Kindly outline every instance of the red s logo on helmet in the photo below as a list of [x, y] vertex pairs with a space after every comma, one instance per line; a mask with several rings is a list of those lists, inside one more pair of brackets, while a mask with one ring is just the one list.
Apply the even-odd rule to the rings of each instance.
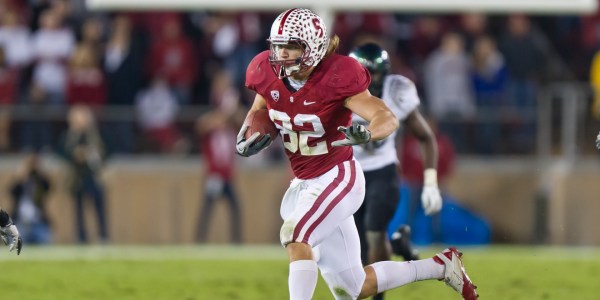
[[320, 23], [320, 19], [316, 18], [313, 18], [312, 21], [313, 26], [316, 28], [317, 32], [319, 38], [322, 38], [324, 36], [324, 32], [323, 28], [322, 28]]

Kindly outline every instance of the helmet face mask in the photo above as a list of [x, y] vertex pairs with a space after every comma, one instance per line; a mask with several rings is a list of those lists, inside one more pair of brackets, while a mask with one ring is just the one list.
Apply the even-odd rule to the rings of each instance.
[[391, 65], [388, 53], [375, 43], [367, 43], [356, 47], [349, 53], [349, 56], [355, 59], [369, 71], [371, 76], [371, 83], [368, 90], [374, 95], [381, 96], [385, 76], [389, 74], [391, 70]]
[[[288, 77], [306, 70], [317, 65], [322, 60], [326, 53], [329, 41], [325, 25], [318, 15], [307, 9], [299, 8], [295, 8], [286, 11], [280, 14], [273, 22], [268, 40], [270, 46], [269, 61], [276, 75], [280, 78]], [[300, 49], [303, 53], [297, 58], [290, 59], [288, 58], [284, 59], [280, 57], [280, 53], [284, 47], [289, 50], [296, 50]]]
[[[273, 41], [269, 40], [270, 46], [269, 61], [274, 72], [280, 79], [298, 73], [300, 73], [310, 68], [310, 50], [301, 40], [291, 39], [284, 42], [280, 41]], [[279, 54], [283, 51], [301, 51], [301, 55], [294, 58], [281, 58]]]

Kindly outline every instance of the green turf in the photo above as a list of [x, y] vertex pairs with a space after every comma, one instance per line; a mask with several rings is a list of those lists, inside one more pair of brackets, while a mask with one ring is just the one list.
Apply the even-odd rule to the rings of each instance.
[[[38, 300], [49, 299], [145, 299], [191, 300], [196, 299], [245, 299], [287, 299], [287, 264], [284, 250], [278, 246], [250, 247], [109, 247], [26, 247], [21, 256], [0, 252], [0, 299]], [[465, 263], [471, 277], [479, 287], [482, 299], [570, 299], [600, 299], [600, 249], [574, 248], [485, 247], [487, 248], [465, 248]], [[427, 281], [412, 284], [390, 292], [386, 299], [461, 299], [451, 289], [436, 281]], [[323, 282], [319, 281], [314, 299], [333, 299]], [[428, 249], [423, 254], [429, 256], [434, 252]]]

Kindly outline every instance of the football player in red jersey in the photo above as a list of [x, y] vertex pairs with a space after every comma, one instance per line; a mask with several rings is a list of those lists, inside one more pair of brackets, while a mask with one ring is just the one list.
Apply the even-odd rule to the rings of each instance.
[[[398, 129], [399, 122], [387, 106], [368, 91], [370, 76], [367, 70], [353, 58], [334, 54], [340, 40], [335, 36], [330, 38], [325, 24], [319, 16], [308, 9], [294, 8], [281, 13], [274, 21], [269, 36], [270, 49], [257, 55], [248, 66], [245, 86], [257, 93], [250, 111], [267, 108], [271, 119], [278, 129], [295, 177], [283, 198], [280, 211], [284, 221], [280, 233], [281, 244], [287, 249], [290, 262], [289, 273], [289, 286], [290, 300], [311, 300], [316, 286], [319, 268], [335, 299], [362, 299], [411, 282], [428, 279], [442, 279], [467, 299], [476, 299], [475, 288], [464, 271], [459, 251], [451, 247], [429, 259], [407, 262], [383, 261], [362, 268], [358, 232], [352, 215], [361, 206], [365, 193], [365, 180], [360, 164], [354, 160], [351, 146], [383, 139]], [[247, 125], [242, 125], [236, 144], [236, 152], [243, 156], [250, 156], [269, 146], [275, 137], [256, 133], [246, 138]], [[352, 112], [369, 122], [368, 127], [351, 121]]]
[[13, 223], [10, 217], [7, 212], [0, 208], [0, 237], [4, 243], [8, 246], [10, 251], [17, 250], [17, 255], [19, 255], [21, 251], [22, 247], [22, 240], [20, 236], [17, 227]]

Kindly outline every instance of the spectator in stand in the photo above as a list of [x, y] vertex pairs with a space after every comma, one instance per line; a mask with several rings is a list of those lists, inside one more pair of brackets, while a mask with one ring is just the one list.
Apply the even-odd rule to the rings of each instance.
[[471, 52], [474, 48], [477, 40], [487, 35], [488, 31], [488, 20], [486, 15], [482, 13], [476, 12], [471, 13], [466, 13], [460, 16], [459, 32], [464, 40], [465, 48], [467, 52]]
[[2, 45], [0, 45], [0, 152], [9, 152], [13, 147], [11, 132], [12, 123], [11, 116], [10, 107], [4, 107], [15, 103], [18, 96], [18, 88], [19, 82], [18, 73], [16, 69], [9, 67], [7, 63], [4, 49]]
[[424, 64], [427, 59], [436, 49], [440, 44], [445, 33], [443, 21], [440, 17], [426, 16], [416, 18], [413, 22], [412, 36], [408, 43], [412, 54], [409, 60], [412, 66], [418, 70], [422, 70]]
[[[86, 18], [87, 20], [91, 16], [100, 16], [103, 18], [111, 12], [105, 12], [99, 13], [98, 11], [91, 8], [89, 6], [86, 2], [89, 0], [69, 0], [69, 11], [72, 17], [76, 20], [78, 24], [85, 23]], [[83, 27], [84, 25], [80, 26], [76, 26], [75, 28]]]
[[512, 115], [515, 120], [511, 126], [510, 138], [504, 142], [513, 147], [512, 151], [523, 153], [533, 151], [535, 137], [535, 114], [537, 87], [544, 74], [547, 62], [545, 58], [548, 49], [543, 36], [537, 31], [533, 29], [529, 18], [521, 14], [514, 14], [509, 16], [506, 31], [499, 40], [499, 48], [505, 58], [509, 75], [508, 90], [508, 97], [514, 110]]
[[428, 57], [424, 67], [424, 78], [425, 92], [428, 103], [429, 112], [440, 124], [440, 129], [450, 136], [460, 152], [467, 151], [469, 144], [467, 130], [469, 121], [474, 117], [476, 109], [474, 102], [470, 74], [470, 65], [461, 36], [452, 32], [444, 35], [440, 47]]
[[52, 0], [38, 0], [36, 1], [30, 1], [29, 10], [29, 17], [28, 15], [29, 27], [33, 33], [38, 30], [40, 26], [40, 20], [42, 13], [51, 8], [51, 4]]
[[52, 140], [54, 136], [54, 125], [52, 121], [47, 118], [51, 104], [49, 104], [50, 99], [48, 93], [42, 86], [32, 83], [28, 88], [21, 103], [29, 106], [28, 110], [31, 116], [35, 118], [23, 121], [21, 125], [21, 129], [19, 133], [21, 138], [20, 145], [23, 151], [49, 151], [54, 146]]
[[165, 78], [158, 76], [153, 79], [151, 84], [148, 88], [141, 90], [137, 97], [135, 107], [137, 118], [142, 132], [146, 140], [150, 144], [149, 146], [161, 152], [177, 152], [180, 144], [181, 138], [180, 134], [176, 126], [175, 120], [180, 107], [176, 96], [170, 88]]
[[134, 34], [130, 19], [125, 15], [120, 14], [115, 16], [112, 21], [108, 40], [104, 54], [103, 66], [106, 78], [107, 88], [107, 103], [113, 107], [119, 108], [122, 113], [114, 116], [114, 119], [108, 120], [104, 125], [105, 132], [110, 132], [107, 136], [107, 142], [114, 153], [130, 153], [134, 152], [135, 130], [134, 122], [131, 119], [127, 109], [133, 107], [136, 95], [141, 88], [143, 77], [143, 55], [144, 51], [138, 34]]
[[215, 203], [222, 195], [226, 201], [229, 207], [230, 233], [231, 242], [235, 244], [242, 243], [240, 203], [239, 199], [235, 190], [235, 184], [233, 180], [235, 155], [229, 152], [223, 150], [225, 146], [234, 146], [236, 133], [232, 126], [235, 126], [231, 116], [217, 109], [208, 112], [198, 119], [196, 127], [199, 136], [201, 140], [202, 155], [205, 167], [203, 179], [203, 194], [202, 207], [198, 222], [197, 241], [204, 244], [207, 240], [209, 226]]
[[392, 73], [401, 75], [409, 79], [417, 86], [419, 85], [418, 77], [416, 71], [409, 65], [405, 55], [401, 53], [397, 53], [391, 56], [392, 64]]
[[234, 185], [235, 163], [235, 156], [233, 152], [222, 150], [235, 146], [236, 131], [238, 124], [236, 119], [240, 101], [238, 91], [232, 85], [232, 79], [228, 72], [221, 71], [214, 77], [210, 94], [210, 99], [213, 109], [197, 119], [196, 128], [200, 141], [205, 170], [203, 178], [203, 203], [198, 222], [198, 231], [197, 238], [198, 242], [203, 243], [207, 241], [207, 235], [214, 205], [220, 196], [224, 196], [228, 203], [230, 211], [229, 221], [231, 220], [230, 229], [231, 241], [236, 244], [242, 243], [240, 204]]
[[46, 244], [52, 242], [52, 237], [51, 226], [47, 210], [46, 205], [51, 187], [49, 178], [42, 166], [38, 153], [28, 153], [17, 172], [16, 177], [10, 187], [10, 191], [13, 201], [13, 220], [20, 230], [20, 234], [23, 240], [27, 244]]
[[197, 73], [197, 64], [195, 58], [195, 50], [193, 46], [193, 42], [183, 34], [179, 18], [170, 18], [164, 22], [160, 36], [153, 41], [147, 60], [151, 79], [160, 76], [165, 78], [180, 104], [185, 105], [190, 104], [192, 99], [192, 89], [196, 79]]
[[71, 3], [72, 0], [50, 0], [50, 9], [54, 11], [59, 17], [62, 21], [62, 24], [66, 27], [73, 29], [81, 27], [81, 23], [77, 16], [73, 14]]
[[[5, 11], [0, 8], [0, 106], [17, 104], [20, 93], [21, 79], [24, 70], [30, 62], [31, 57], [30, 42], [30, 33], [29, 29], [22, 25], [16, 10], [12, 10], [7, 7]], [[11, 107], [4, 107], [0, 109], [0, 152], [7, 152], [14, 150], [15, 144], [11, 135], [12, 124]]]
[[[233, 28], [230, 13], [218, 12], [205, 12], [203, 13], [196, 13], [191, 16], [192, 32], [197, 37], [196, 44], [197, 51], [196, 58], [198, 66], [198, 78], [195, 91], [197, 96], [198, 104], [207, 105], [212, 105], [209, 102], [211, 87], [211, 83], [213, 79], [213, 74], [223, 69], [224, 58], [231, 54], [234, 49], [232, 46], [237, 42], [237, 36], [233, 34], [234, 30], [230, 30]], [[244, 76], [245, 72], [242, 74], [232, 74], [231, 76], [237, 77]], [[239, 88], [244, 92], [243, 83]]]
[[40, 21], [40, 28], [33, 35], [32, 43], [33, 47], [33, 58], [35, 61], [33, 72], [33, 81], [40, 86], [46, 91], [49, 104], [64, 104], [64, 88], [66, 84], [66, 62], [70, 56], [75, 46], [75, 40], [73, 32], [71, 28], [62, 26], [63, 21], [60, 14], [49, 8], [41, 14]]
[[223, 60], [224, 69], [228, 71], [231, 75], [234, 87], [243, 87], [245, 76], [245, 67], [251, 60], [262, 48], [264, 40], [262, 39], [259, 15], [255, 12], [243, 12], [234, 14], [223, 14], [223, 23], [215, 33], [213, 40], [213, 50], [215, 54]]
[[[349, 46], [362, 44], [366, 41], [361, 37], [366, 36], [370, 36], [377, 37], [378, 43], [382, 41], [396, 40], [399, 29], [398, 31], [398, 25], [392, 14], [383, 12], [349, 12], [336, 14], [336, 19], [334, 31], [339, 36], [341, 40], [346, 40], [350, 41]], [[339, 52], [342, 53], [346, 53], [352, 49], [341, 46]]]
[[89, 17], [83, 21], [83, 24], [80, 29], [79, 44], [82, 45], [86, 45], [92, 48], [96, 55], [100, 58], [104, 55], [104, 51], [105, 45], [103, 37], [103, 30], [104, 24], [101, 18], [97, 17]]
[[1, 22], [0, 29], [0, 47], [4, 48], [6, 63], [9, 67], [20, 71], [27, 67], [30, 63], [32, 54], [30, 37], [31, 35], [30, 31], [23, 23], [23, 21], [15, 11], [8, 10], [4, 11], [0, 10], [0, 18]]
[[0, 12], [9, 11], [11, 11], [17, 14], [17, 15], [24, 16], [24, 17], [28, 15], [28, 9], [30, 4], [26, 2], [30, 1], [14, 0], [0, 0]]
[[84, 212], [84, 200], [93, 200], [98, 226], [100, 242], [104, 243], [108, 241], [108, 235], [106, 218], [104, 189], [100, 181], [100, 176], [104, 161], [107, 155], [103, 139], [97, 129], [92, 112], [87, 106], [79, 105], [73, 105], [68, 112], [68, 128], [62, 137], [59, 146], [60, 154], [66, 161], [69, 167], [70, 175], [69, 187], [75, 202], [75, 206], [77, 233], [77, 240], [81, 243], [88, 243], [88, 237], [85, 227]]
[[0, 152], [4, 153], [11, 152], [15, 151], [15, 145], [13, 141], [12, 128], [12, 119], [9, 110], [0, 110]]
[[497, 49], [495, 41], [489, 36], [483, 36], [475, 40], [472, 55], [471, 79], [475, 94], [475, 98], [478, 114], [482, 119], [475, 127], [475, 151], [479, 154], [494, 154], [498, 151], [504, 149], [502, 134], [502, 116], [499, 112], [503, 111], [508, 104], [506, 99], [508, 74], [503, 56]]
[[75, 50], [70, 59], [66, 91], [66, 100], [69, 105], [84, 104], [94, 108], [104, 106], [106, 102], [106, 87], [104, 75], [99, 66], [99, 61], [95, 49], [89, 44], [80, 44]]
[[16, 99], [18, 95], [19, 76], [19, 72], [14, 68], [9, 65], [7, 60], [5, 48], [0, 44], [0, 105], [10, 105], [16, 102]]

